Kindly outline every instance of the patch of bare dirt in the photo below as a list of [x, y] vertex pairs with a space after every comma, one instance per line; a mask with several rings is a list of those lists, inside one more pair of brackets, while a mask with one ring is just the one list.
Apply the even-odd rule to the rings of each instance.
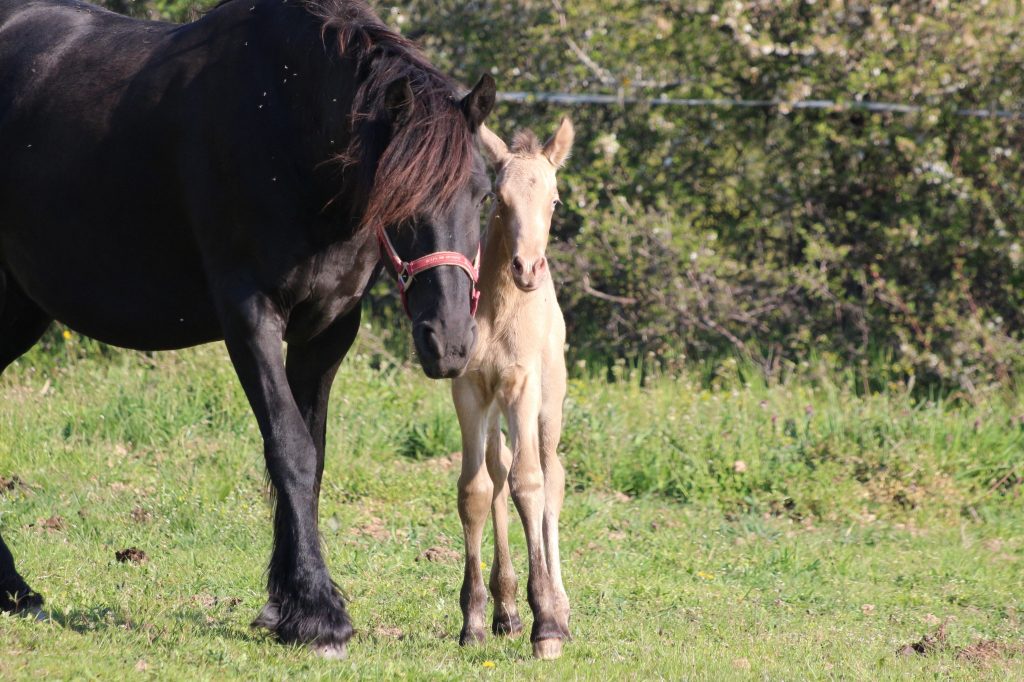
[[212, 595], [206, 592], [192, 596], [192, 601], [197, 604], [205, 608], [213, 608], [220, 605], [225, 605], [230, 609], [236, 606], [243, 601], [237, 597], [224, 597]]
[[375, 637], [383, 639], [395, 639], [400, 640], [404, 638], [405, 636], [404, 632], [400, 629], [396, 627], [390, 627], [381, 625], [383, 626], [378, 626], [374, 629], [373, 633]]
[[898, 656], [910, 657], [919, 655], [926, 656], [935, 654], [946, 648], [947, 644], [947, 625], [949, 621], [947, 618], [934, 633], [926, 634], [918, 641], [904, 645], [896, 652]]
[[353, 531], [357, 536], [369, 537], [378, 541], [384, 541], [390, 538], [390, 534], [386, 528], [382, 519], [373, 515], [368, 522], [354, 528]]
[[115, 558], [120, 563], [129, 563], [140, 564], [148, 561], [148, 558], [144, 551], [135, 547], [131, 547], [115, 552]]
[[455, 451], [446, 456], [437, 457], [426, 460], [426, 462], [430, 467], [446, 471], [461, 465], [462, 457], [461, 451]]
[[14, 474], [10, 477], [0, 476], [0, 496], [15, 492], [16, 490], [28, 488], [28, 486], [24, 480], [20, 478], [17, 474]]
[[965, 661], [979, 665], [988, 666], [1014, 658], [1024, 656], [1024, 643], [1018, 642], [1006, 642], [995, 640], [982, 640], [960, 650], [956, 655], [957, 660]]
[[54, 515], [45, 519], [39, 519], [36, 524], [41, 528], [50, 531], [56, 531], [58, 532], [66, 530], [67, 526], [65, 519], [59, 515]]
[[429, 562], [438, 563], [444, 563], [457, 561], [461, 558], [461, 554], [457, 551], [447, 547], [435, 546], [423, 551], [416, 559], [416, 561], [424, 560]]

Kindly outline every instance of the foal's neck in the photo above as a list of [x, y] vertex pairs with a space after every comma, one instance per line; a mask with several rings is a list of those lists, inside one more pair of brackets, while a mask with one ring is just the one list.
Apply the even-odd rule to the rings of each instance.
[[479, 284], [482, 300], [488, 302], [481, 307], [493, 318], [514, 307], [521, 297], [528, 295], [518, 288], [512, 278], [510, 267], [512, 256], [512, 246], [505, 223], [499, 211], [495, 211], [491, 217], [485, 237], [482, 255], [482, 265]]

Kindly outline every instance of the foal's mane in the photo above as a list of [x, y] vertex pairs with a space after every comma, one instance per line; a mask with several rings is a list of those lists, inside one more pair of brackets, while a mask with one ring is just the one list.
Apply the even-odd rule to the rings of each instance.
[[[349, 146], [339, 157], [348, 174], [356, 170], [360, 173], [355, 190], [368, 193], [362, 220], [363, 226], [392, 225], [406, 221], [418, 214], [444, 211], [467, 182], [472, 171], [473, 151], [472, 133], [461, 108], [457, 84], [435, 68], [411, 41], [388, 28], [363, 0], [301, 0], [308, 12], [322, 20], [322, 37], [335, 40], [341, 56], [355, 61], [359, 83], [352, 110], [354, 134]], [[383, 139], [389, 127], [380, 125], [387, 115], [385, 93], [389, 84], [402, 77], [408, 78], [414, 95], [411, 113], [401, 128], [390, 132], [390, 139]], [[387, 147], [375, 158], [385, 143]]]

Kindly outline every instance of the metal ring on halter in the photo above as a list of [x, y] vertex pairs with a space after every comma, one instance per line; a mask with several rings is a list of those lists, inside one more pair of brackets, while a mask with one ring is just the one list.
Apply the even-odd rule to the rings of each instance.
[[382, 255], [392, 263], [405, 312], [411, 318], [411, 313], [408, 306], [407, 292], [413, 283], [416, 275], [427, 270], [443, 266], [451, 266], [458, 267], [467, 273], [471, 280], [470, 305], [471, 316], [475, 316], [478, 306], [480, 293], [477, 287], [479, 276], [480, 248], [472, 262], [461, 253], [449, 251], [435, 252], [411, 261], [402, 260], [383, 228], [379, 227], [377, 231], [379, 245]]

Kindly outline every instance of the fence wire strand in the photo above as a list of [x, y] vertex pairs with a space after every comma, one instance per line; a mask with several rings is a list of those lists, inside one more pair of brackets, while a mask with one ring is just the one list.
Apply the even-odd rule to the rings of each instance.
[[[787, 107], [793, 110], [869, 111], [867, 112], [910, 114], [922, 112], [933, 108], [920, 105], [870, 101], [800, 100], [791, 102], [776, 99], [766, 100], [754, 100], [719, 98], [645, 98], [604, 94], [538, 93], [511, 91], [497, 93], [498, 101], [512, 103], [551, 103], [571, 106], [589, 104], [617, 106], [631, 105], [694, 107], [725, 108], [762, 108]], [[994, 107], [982, 109], [955, 109], [954, 113], [960, 116], [980, 118], [994, 118], [1014, 120], [1024, 119], [1024, 111], [1003, 110]]]

